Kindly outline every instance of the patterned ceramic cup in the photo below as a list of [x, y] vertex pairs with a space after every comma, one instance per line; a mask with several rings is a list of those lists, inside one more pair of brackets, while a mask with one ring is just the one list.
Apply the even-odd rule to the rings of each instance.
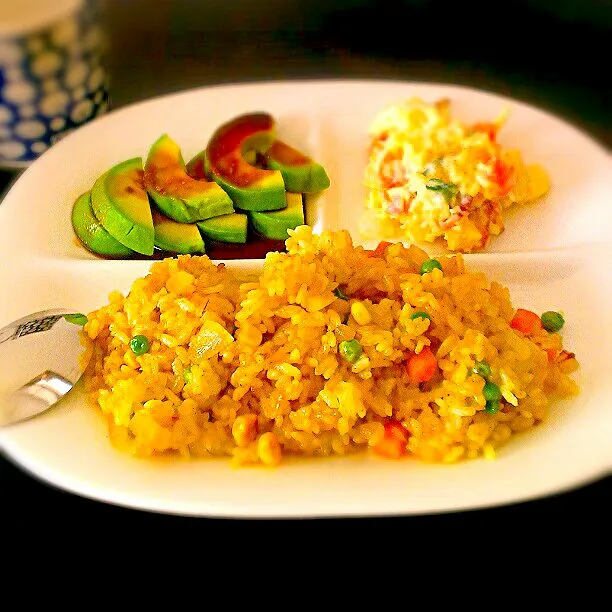
[[105, 39], [101, 21], [102, 0], [0, 0], [0, 167], [11, 168], [25, 167], [56, 142], [72, 130], [106, 111], [108, 103], [107, 80], [104, 63]]

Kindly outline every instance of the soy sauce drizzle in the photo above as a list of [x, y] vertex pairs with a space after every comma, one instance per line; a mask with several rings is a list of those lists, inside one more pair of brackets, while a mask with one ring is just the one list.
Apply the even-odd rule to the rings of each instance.
[[[194, 256], [207, 255], [212, 261], [247, 259], [251, 260], [264, 259], [267, 253], [276, 251], [281, 252], [286, 252], [284, 240], [276, 240], [267, 238], [249, 228], [247, 236], [247, 242], [243, 244], [227, 243], [205, 239], [205, 253], [193, 253]], [[77, 244], [100, 259], [109, 260], [149, 260], [153, 261], [177, 257], [179, 253], [166, 251], [155, 247], [152, 256], [136, 253], [125, 257], [109, 256], [103, 256], [93, 252], [75, 236]]]

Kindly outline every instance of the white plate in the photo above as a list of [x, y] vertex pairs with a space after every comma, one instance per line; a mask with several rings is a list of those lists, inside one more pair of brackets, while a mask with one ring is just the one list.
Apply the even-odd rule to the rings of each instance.
[[[467, 262], [508, 286], [515, 305], [537, 310], [562, 310], [568, 320], [563, 332], [566, 347], [576, 352], [582, 366], [576, 378], [584, 390], [576, 399], [557, 403], [549, 422], [509, 443], [494, 461], [479, 460], [452, 466], [426, 465], [415, 461], [393, 462], [370, 457], [286, 461], [279, 469], [246, 468], [234, 471], [226, 461], [140, 460], [123, 455], [111, 448], [101, 417], [84, 405], [80, 386], [43, 417], [0, 431], [0, 446], [7, 457], [39, 478], [74, 493], [125, 506], [174, 514], [243, 517], [307, 517], [385, 515], [442, 512], [487, 507], [530, 499], [573, 488], [612, 472], [612, 385], [607, 358], [612, 335], [608, 314], [612, 309], [610, 237], [612, 233], [612, 163], [608, 153], [581, 131], [536, 108], [488, 93], [453, 86], [382, 81], [297, 81], [225, 86], [190, 91], [145, 102], [111, 113], [72, 133], [37, 160], [14, 185], [0, 207], [0, 256], [7, 264], [0, 267], [0, 326], [31, 312], [59, 306], [88, 312], [105, 302], [110, 289], [127, 290], [134, 278], [149, 269], [146, 261], [103, 261], [90, 255], [76, 244], [70, 224], [70, 209], [75, 197], [89, 188], [96, 177], [114, 163], [146, 152], [161, 132], [168, 132], [180, 145], [186, 158], [202, 149], [215, 127], [237, 114], [262, 109], [276, 116], [280, 135], [322, 162], [333, 183], [319, 203], [317, 230], [348, 228], [358, 243], [357, 222], [363, 206], [363, 176], [368, 127], [375, 114], [387, 104], [416, 94], [429, 101], [445, 96], [452, 98], [454, 114], [467, 121], [492, 119], [507, 104], [512, 112], [500, 138], [504, 144], [519, 146], [527, 160], [540, 162], [549, 170], [554, 188], [544, 203], [518, 210], [507, 220], [505, 233], [492, 242], [488, 253], [466, 256]], [[237, 261], [229, 265], [253, 267], [253, 263]]]

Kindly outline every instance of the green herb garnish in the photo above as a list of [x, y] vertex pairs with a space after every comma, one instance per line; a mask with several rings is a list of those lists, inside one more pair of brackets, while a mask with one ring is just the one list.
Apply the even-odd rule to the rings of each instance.
[[445, 182], [440, 179], [436, 178], [430, 178], [425, 185], [426, 188], [430, 190], [442, 193], [446, 200], [449, 201], [458, 193], [458, 186], [453, 183], [449, 183]]
[[87, 316], [81, 313], [75, 313], [73, 314], [68, 314], [64, 315], [64, 319], [68, 322], [76, 325], [83, 326], [87, 323], [88, 319]]
[[333, 290], [334, 295], [338, 298], [346, 301], [350, 298], [344, 293], [343, 289], [340, 286]]

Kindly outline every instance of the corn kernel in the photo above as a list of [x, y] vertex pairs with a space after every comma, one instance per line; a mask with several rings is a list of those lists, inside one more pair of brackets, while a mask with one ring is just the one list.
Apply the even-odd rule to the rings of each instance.
[[166, 289], [171, 293], [179, 295], [191, 295], [194, 290], [194, 276], [185, 271], [181, 270], [171, 276], [166, 282]]
[[361, 302], [354, 302], [351, 306], [351, 313], [355, 321], [360, 325], [368, 325], [371, 321], [371, 316], [365, 305]]
[[271, 432], [264, 433], [259, 439], [257, 446], [258, 455], [260, 459], [265, 465], [274, 466], [279, 464], [281, 460], [281, 445], [276, 435]]
[[488, 443], [483, 446], [483, 454], [484, 458], [489, 460], [493, 460], [496, 458], [496, 454], [495, 449], [492, 444]]
[[246, 446], [255, 439], [257, 432], [257, 415], [252, 414], [243, 415], [237, 416], [232, 426], [232, 434], [237, 445], [244, 448]]
[[126, 364], [130, 367], [136, 370], [140, 369], [140, 365], [136, 358], [135, 354], [130, 350], [124, 354], [123, 362]]

